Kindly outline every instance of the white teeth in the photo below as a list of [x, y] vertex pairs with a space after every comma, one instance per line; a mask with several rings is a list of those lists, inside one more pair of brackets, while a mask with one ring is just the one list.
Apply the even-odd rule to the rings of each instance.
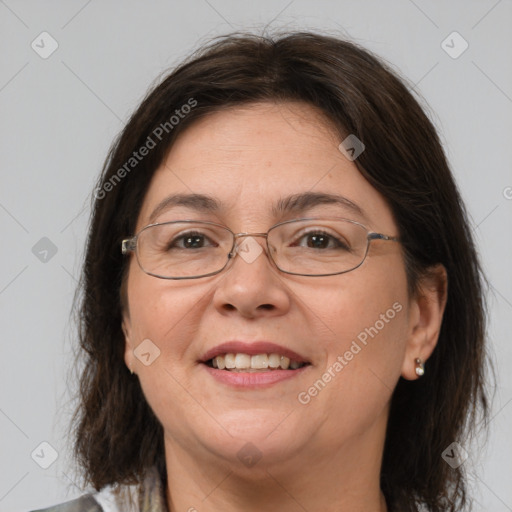
[[271, 368], [278, 368], [280, 364], [281, 360], [281, 356], [277, 355], [279, 354], [272, 353], [268, 358], [268, 366]]
[[230, 353], [217, 356], [212, 359], [212, 366], [219, 369], [238, 370], [255, 370], [284, 369], [297, 369], [305, 365], [297, 361], [292, 361], [287, 357], [276, 353], [266, 354], [250, 355], [242, 353]]
[[280, 356], [280, 364], [281, 368], [286, 369], [288, 369], [290, 365], [290, 360], [288, 357], [284, 356]]
[[224, 357], [225, 365], [226, 369], [232, 369], [236, 368], [235, 355], [235, 354], [230, 353], [232, 354], [226, 354]]
[[235, 356], [235, 366], [237, 369], [241, 369], [250, 368], [251, 366], [251, 356], [246, 354], [241, 353], [237, 353]]
[[264, 369], [268, 368], [268, 356], [265, 354], [261, 354], [257, 355], [253, 355], [251, 358], [250, 363], [250, 367], [256, 369]]

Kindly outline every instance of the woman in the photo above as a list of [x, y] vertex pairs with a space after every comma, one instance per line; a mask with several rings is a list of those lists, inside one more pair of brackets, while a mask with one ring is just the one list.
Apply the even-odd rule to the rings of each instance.
[[434, 127], [402, 81], [374, 56], [351, 43], [311, 33], [296, 33], [275, 39], [246, 35], [229, 36], [209, 45], [180, 66], [145, 98], [114, 145], [97, 188], [82, 279], [80, 338], [85, 360], [81, 385], [81, 404], [76, 416], [76, 453], [87, 482], [100, 492], [48, 510], [55, 511], [350, 511], [468, 511], [463, 446], [477, 413], [488, 411], [484, 383], [484, 328], [482, 278], [466, 215]]

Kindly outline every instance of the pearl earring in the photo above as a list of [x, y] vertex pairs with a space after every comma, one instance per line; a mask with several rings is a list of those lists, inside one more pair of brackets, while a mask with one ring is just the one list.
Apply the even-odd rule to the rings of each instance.
[[420, 377], [424, 375], [425, 371], [424, 365], [423, 361], [419, 358], [416, 358], [415, 361], [416, 366], [415, 370], [416, 374]]

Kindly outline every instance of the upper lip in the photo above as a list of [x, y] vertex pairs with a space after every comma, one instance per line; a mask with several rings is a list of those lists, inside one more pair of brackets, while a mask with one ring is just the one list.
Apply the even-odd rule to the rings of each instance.
[[200, 361], [204, 363], [217, 356], [229, 353], [242, 353], [250, 355], [267, 354], [276, 353], [280, 355], [283, 355], [294, 361], [308, 363], [309, 361], [303, 356], [297, 353], [292, 350], [272, 342], [266, 341], [246, 342], [235, 340], [225, 342], [214, 347], [203, 354]]

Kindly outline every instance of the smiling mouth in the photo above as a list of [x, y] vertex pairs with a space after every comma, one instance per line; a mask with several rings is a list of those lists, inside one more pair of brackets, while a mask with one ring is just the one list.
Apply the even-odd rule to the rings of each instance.
[[285, 356], [276, 353], [251, 355], [242, 353], [229, 353], [220, 355], [208, 360], [204, 363], [209, 367], [237, 373], [241, 372], [250, 373], [275, 371], [276, 370], [287, 370], [291, 371], [299, 369], [311, 363], [295, 361]]

